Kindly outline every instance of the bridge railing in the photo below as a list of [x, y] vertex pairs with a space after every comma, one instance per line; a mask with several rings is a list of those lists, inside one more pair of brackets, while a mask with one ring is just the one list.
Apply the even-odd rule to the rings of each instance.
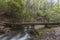
[[45, 27], [48, 27], [48, 25], [60, 25], [60, 23], [0, 23], [0, 25], [8, 27], [9, 26], [10, 28], [12, 24], [13, 25], [19, 26], [23, 25], [27, 26], [27, 25], [32, 27], [33, 29], [35, 26], [36, 25], [45, 25]]

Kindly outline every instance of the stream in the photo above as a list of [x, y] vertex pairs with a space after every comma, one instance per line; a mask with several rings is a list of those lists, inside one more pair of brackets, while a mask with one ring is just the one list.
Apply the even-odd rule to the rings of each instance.
[[27, 31], [26, 26], [24, 29], [24, 33], [22, 35], [18, 33], [14, 32], [11, 32], [7, 34], [8, 33], [0, 35], [0, 40], [27, 40], [31, 38], [28, 32]]
[[[31, 35], [27, 32], [27, 28], [25, 26], [24, 31], [24, 33], [22, 34], [18, 33], [14, 31], [13, 31], [9, 33], [1, 34], [0, 36], [0, 40], [31, 40], [32, 39]], [[52, 28], [56, 31], [53, 32], [42, 35], [41, 35], [37, 38], [33, 38], [33, 40], [60, 40], [60, 27], [56, 27], [58, 28]], [[32, 34], [32, 36], [33, 36], [33, 35]]]

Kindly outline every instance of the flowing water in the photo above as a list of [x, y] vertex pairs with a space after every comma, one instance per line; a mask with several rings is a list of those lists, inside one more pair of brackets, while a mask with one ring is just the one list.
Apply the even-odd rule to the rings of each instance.
[[26, 26], [24, 29], [24, 33], [22, 35], [18, 33], [14, 32], [9, 33], [0, 35], [0, 40], [27, 40], [31, 38], [27, 31]]

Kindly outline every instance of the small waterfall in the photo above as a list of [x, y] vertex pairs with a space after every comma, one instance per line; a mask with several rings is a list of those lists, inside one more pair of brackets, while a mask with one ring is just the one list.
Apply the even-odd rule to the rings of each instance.
[[9, 36], [5, 37], [1, 40], [6, 40], [8, 37]]
[[30, 37], [27, 31], [27, 27], [24, 28], [25, 35], [21, 38], [17, 39], [20, 40], [26, 40], [30, 38]]
[[1, 36], [0, 34], [0, 38], [4, 36], [6, 34], [2, 34]]
[[[14, 36], [12, 37], [11, 35], [12, 39], [11, 37], [9, 40], [27, 40], [31, 38], [27, 31], [27, 27], [25, 27], [24, 30], [24, 35], [18, 34]], [[2, 34], [1, 36], [0, 34], [0, 40], [8, 40], [8, 39], [9, 37], [10, 36], [6, 34]], [[12, 35], [14, 35], [13, 32]], [[10, 34], [10, 33], [9, 32], [9, 34]]]
[[19, 34], [16, 36], [9, 40], [18, 40], [20, 36], [20, 34]]
[[7, 36], [6, 34], [2, 34], [1, 36], [0, 34], [0, 40], [4, 40], [8, 37]]

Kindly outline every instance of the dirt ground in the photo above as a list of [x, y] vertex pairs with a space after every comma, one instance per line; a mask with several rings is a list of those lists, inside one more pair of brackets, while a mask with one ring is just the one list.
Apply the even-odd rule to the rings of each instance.
[[35, 40], [60, 40], [60, 27], [57, 27], [52, 29], [54, 29], [54, 31], [50, 33], [49, 32], [45, 33], [47, 34], [41, 35], [38, 37], [33, 39]]

